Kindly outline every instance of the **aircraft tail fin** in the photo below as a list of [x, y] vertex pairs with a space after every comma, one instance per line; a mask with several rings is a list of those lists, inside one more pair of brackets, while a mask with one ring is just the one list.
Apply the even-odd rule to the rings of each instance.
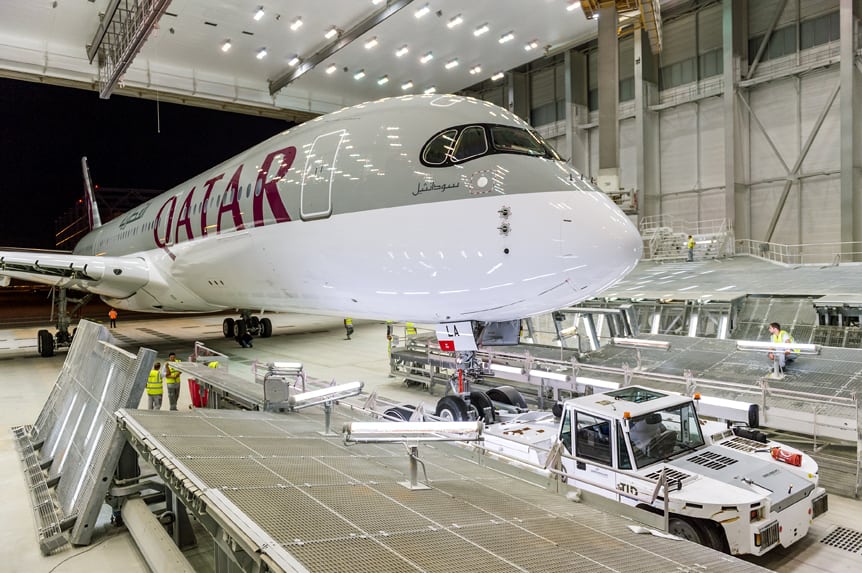
[[85, 197], [90, 231], [102, 225], [98, 208], [95, 198], [93, 187], [86, 156], [81, 160], [85, 191]]

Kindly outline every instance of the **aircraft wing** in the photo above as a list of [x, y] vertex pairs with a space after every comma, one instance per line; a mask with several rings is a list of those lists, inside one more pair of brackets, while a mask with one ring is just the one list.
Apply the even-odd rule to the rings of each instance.
[[130, 296], [149, 282], [150, 275], [149, 266], [143, 258], [133, 256], [115, 257], [88, 256], [42, 251], [0, 251], [0, 286], [7, 286], [11, 278], [48, 285], [64, 287], [109, 297], [122, 298]]

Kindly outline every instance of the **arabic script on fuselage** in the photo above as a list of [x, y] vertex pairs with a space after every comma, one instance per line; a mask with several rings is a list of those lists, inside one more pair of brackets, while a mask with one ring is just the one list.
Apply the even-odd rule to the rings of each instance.
[[444, 192], [448, 189], [456, 188], [460, 186], [460, 182], [438, 184], [434, 181], [417, 183], [417, 190], [412, 194], [415, 196], [432, 191], [437, 191]]

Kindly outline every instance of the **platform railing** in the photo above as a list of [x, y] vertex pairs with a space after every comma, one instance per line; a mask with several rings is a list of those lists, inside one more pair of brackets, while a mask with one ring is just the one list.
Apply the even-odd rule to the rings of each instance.
[[836, 265], [844, 263], [862, 261], [862, 242], [837, 242], [794, 244], [784, 244], [746, 239], [737, 239], [735, 245], [735, 255], [743, 254], [774, 262], [791, 265]]

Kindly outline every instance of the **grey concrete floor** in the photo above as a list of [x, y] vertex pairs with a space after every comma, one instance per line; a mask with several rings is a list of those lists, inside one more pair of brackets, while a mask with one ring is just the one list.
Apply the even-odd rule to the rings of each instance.
[[[144, 346], [157, 350], [162, 361], [172, 350], [182, 357], [191, 354], [195, 339], [231, 357], [230, 373], [251, 379], [252, 361], [302, 361], [311, 377], [340, 382], [363, 380], [367, 390], [376, 389], [380, 395], [397, 402], [425, 405], [431, 411], [439, 398], [417, 388], [406, 388], [401, 379], [389, 378], [386, 329], [383, 323], [356, 321], [353, 340], [346, 340], [340, 318], [301, 315], [271, 315], [275, 326], [273, 338], [256, 340], [253, 348], [244, 349], [221, 335], [222, 316], [209, 316], [135, 321], [127, 315], [119, 323], [115, 333], [121, 343], [131, 349]], [[4, 498], [0, 510], [0, 570], [11, 572], [62, 572], [67, 573], [120, 570], [126, 573], [149, 571], [128, 533], [103, 520], [91, 546], [65, 549], [47, 558], [38, 549], [29, 494], [9, 427], [34, 423], [63, 363], [64, 352], [46, 360], [37, 356], [35, 345], [36, 327], [5, 329], [0, 325], [0, 426], [7, 429], [0, 432], [0, 484]], [[837, 525], [862, 531], [862, 505], [859, 501], [831, 496], [829, 512], [816, 521], [808, 538], [786, 550], [780, 549], [752, 562], [777, 571], [797, 573], [859, 571], [862, 567], [862, 555], [822, 545], [819, 541]], [[190, 402], [186, 386], [182, 391], [179, 408], [189, 408]]]

